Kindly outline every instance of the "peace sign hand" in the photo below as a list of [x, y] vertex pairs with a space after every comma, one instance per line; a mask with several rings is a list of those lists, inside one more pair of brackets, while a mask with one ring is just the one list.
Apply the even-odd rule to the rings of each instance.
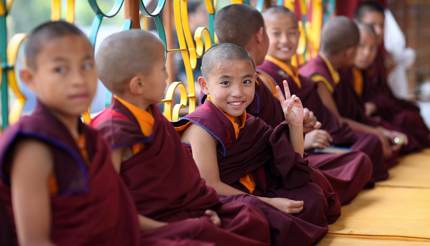
[[282, 92], [279, 86], [276, 86], [277, 93], [277, 97], [282, 107], [286, 122], [291, 125], [300, 126], [304, 125], [303, 124], [304, 110], [300, 99], [295, 95], [291, 95], [288, 85], [287, 81], [285, 79], [283, 82], [284, 91], [284, 95]]

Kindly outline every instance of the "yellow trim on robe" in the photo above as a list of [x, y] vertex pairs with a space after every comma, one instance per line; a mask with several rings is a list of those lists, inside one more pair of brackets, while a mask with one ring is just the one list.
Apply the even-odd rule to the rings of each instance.
[[314, 74], [316, 75], [311, 76], [311, 80], [315, 82], [322, 82], [326, 87], [329, 91], [331, 93], [333, 93], [334, 90], [332, 86], [329, 82], [324, 76], [318, 74]]
[[272, 56], [267, 55], [265, 58], [266, 60], [271, 62], [280, 68], [292, 78], [296, 85], [300, 88], [302, 87], [301, 82], [299, 78], [299, 74], [297, 69], [291, 66], [283, 61]]
[[[245, 126], [246, 122], [246, 112], [245, 112], [239, 117], [235, 117], [228, 114], [222, 111], [232, 124], [234, 129], [236, 139], [238, 138], [240, 130], [241, 129]], [[251, 174], [247, 174], [240, 178], [239, 182], [251, 193], [253, 193], [255, 189], [256, 185]], [[208, 94], [206, 100], [211, 101], [211, 96], [209, 95]]]
[[329, 70], [329, 72], [335, 84], [338, 84], [340, 81], [340, 77], [339, 73], [335, 70], [332, 64], [324, 55], [320, 54], [320, 56], [323, 60], [327, 66]]
[[114, 96], [117, 100], [127, 108], [131, 112], [138, 122], [139, 125], [142, 132], [145, 136], [149, 136], [152, 134], [154, 122], [154, 118], [151, 113], [136, 106], [117, 96]]
[[364, 86], [363, 77], [361, 72], [358, 68], [354, 67], [352, 68], [353, 78], [353, 86], [354, 90], [358, 96], [361, 96], [363, 94], [363, 90]]
[[[257, 75], [258, 77], [263, 83], [271, 92], [273, 96], [277, 98], [277, 93], [276, 86], [277, 84], [271, 76], [265, 72], [260, 70], [261, 71], [257, 71]], [[256, 84], [259, 85], [260, 85], [259, 80], [256, 80]]]
[[[149, 136], [151, 135], [153, 131], [154, 121], [155, 121], [153, 115], [149, 112], [138, 107], [130, 103], [125, 100], [118, 97], [119, 96], [114, 96], [117, 100], [127, 108], [131, 112], [138, 122], [140, 129], [144, 136]], [[144, 146], [145, 145], [138, 143], [140, 144], [136, 144], [131, 147], [131, 151], [133, 155], [136, 154], [142, 150], [143, 150]]]

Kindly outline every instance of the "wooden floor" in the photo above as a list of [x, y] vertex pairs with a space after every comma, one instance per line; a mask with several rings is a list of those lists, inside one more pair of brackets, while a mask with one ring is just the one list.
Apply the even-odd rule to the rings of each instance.
[[326, 246], [328, 245], [333, 246], [341, 245], [354, 246], [362, 245], [371, 246], [383, 246], [387, 245], [402, 246], [407, 246], [430, 245], [430, 149], [418, 153], [407, 156], [402, 159], [399, 164], [390, 170], [390, 178], [386, 181], [378, 183], [374, 189], [362, 191], [359, 195], [351, 204], [347, 205], [342, 208], [342, 216], [336, 223], [330, 226], [329, 234], [317, 245]]

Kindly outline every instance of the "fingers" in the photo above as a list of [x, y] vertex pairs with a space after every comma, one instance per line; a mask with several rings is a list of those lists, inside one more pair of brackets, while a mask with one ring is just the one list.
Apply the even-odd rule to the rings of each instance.
[[205, 215], [209, 217], [210, 221], [215, 225], [220, 226], [221, 224], [221, 220], [217, 214], [217, 213], [211, 210], [206, 210], [205, 213]]
[[298, 213], [302, 211], [303, 210], [304, 202], [302, 201], [297, 201], [289, 200], [286, 209], [288, 213]]
[[331, 145], [332, 139], [331, 135], [326, 131], [324, 130], [314, 130], [311, 141], [312, 141], [312, 144], [311, 144], [313, 148], [325, 148]]
[[285, 80], [283, 80], [284, 92], [285, 97], [286, 99], [290, 98], [291, 95], [290, 90], [288, 84], [289, 83]]
[[292, 208], [302, 208], [304, 204], [304, 201], [289, 200], [289, 207]]
[[275, 86], [277, 92], [276, 95], [277, 98], [281, 104], [285, 101], [285, 99], [284, 95], [283, 95], [281, 90], [279, 86], [277, 84], [276, 87]]

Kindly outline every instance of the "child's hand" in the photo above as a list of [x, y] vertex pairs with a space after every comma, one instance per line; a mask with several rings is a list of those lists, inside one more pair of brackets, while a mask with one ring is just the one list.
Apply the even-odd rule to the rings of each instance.
[[285, 118], [286, 122], [291, 125], [299, 126], [303, 126], [303, 121], [304, 115], [302, 103], [298, 97], [294, 95], [291, 96], [287, 81], [283, 81], [284, 90], [284, 94], [283, 95], [279, 86], [276, 86], [277, 93], [277, 97], [281, 104]]
[[298, 201], [292, 200], [285, 198], [270, 198], [269, 203], [270, 204], [280, 210], [286, 213], [298, 213], [302, 211], [303, 210], [304, 202], [302, 201]]
[[373, 115], [376, 111], [377, 109], [375, 104], [370, 102], [366, 102], [365, 105], [365, 113], [368, 117], [369, 116]]
[[333, 140], [329, 133], [327, 131], [318, 129], [310, 132], [305, 135], [304, 145], [306, 150], [307, 149], [320, 148], [325, 148], [329, 146]]
[[317, 119], [313, 112], [306, 108], [304, 108], [303, 113], [304, 111], [303, 126], [303, 132], [306, 133], [316, 129], [319, 129], [321, 126], [321, 124]]
[[383, 154], [385, 158], [389, 158], [392, 156], [393, 152], [393, 151], [390, 144], [389, 139], [386, 135], [386, 132], [387, 130], [381, 127], [377, 127], [375, 133], [377, 135], [382, 144], [383, 152]]
[[207, 216], [213, 224], [217, 226], [221, 226], [221, 220], [215, 211], [211, 210], [206, 210], [205, 212], [205, 216]]

